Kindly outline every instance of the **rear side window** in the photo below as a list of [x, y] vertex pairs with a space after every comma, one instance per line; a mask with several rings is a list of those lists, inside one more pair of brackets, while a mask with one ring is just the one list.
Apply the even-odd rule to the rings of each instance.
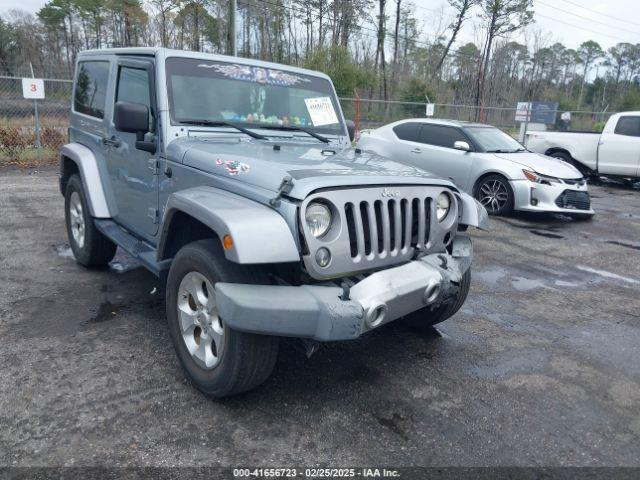
[[74, 97], [74, 111], [101, 119], [105, 116], [104, 115], [109, 74], [109, 62], [103, 61], [87, 61], [78, 63], [78, 69]]
[[407, 122], [396, 126], [392, 128], [394, 132], [399, 139], [409, 141], [417, 141], [418, 128], [420, 124], [415, 122]]
[[620, 135], [640, 137], [640, 116], [622, 116], [618, 121], [614, 133]]
[[467, 142], [466, 138], [459, 129], [452, 127], [437, 125], [423, 124], [419, 133], [418, 142], [442, 147], [453, 148], [455, 141], [463, 141]]

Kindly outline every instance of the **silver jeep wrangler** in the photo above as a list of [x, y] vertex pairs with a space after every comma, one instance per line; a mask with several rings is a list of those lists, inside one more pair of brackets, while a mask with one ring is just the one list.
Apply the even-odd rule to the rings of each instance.
[[86, 267], [107, 265], [119, 246], [166, 282], [166, 307], [169, 329], [180, 363], [195, 386], [210, 396], [227, 396], [251, 389], [269, 377], [277, 357], [279, 337], [299, 337], [311, 352], [317, 342], [354, 339], [396, 318], [423, 329], [448, 318], [461, 307], [469, 291], [472, 246], [469, 237], [461, 233], [468, 225], [486, 229], [487, 217], [484, 208], [453, 185], [426, 172], [350, 146], [353, 130], [345, 121], [331, 81], [322, 73], [247, 59], [153, 48], [86, 51], [77, 58], [69, 143], [62, 148], [60, 187], [64, 196], [68, 237], [77, 261]]

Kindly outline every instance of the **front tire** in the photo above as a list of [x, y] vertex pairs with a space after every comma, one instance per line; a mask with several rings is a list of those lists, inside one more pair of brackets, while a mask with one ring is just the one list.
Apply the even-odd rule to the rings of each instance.
[[232, 264], [226, 260], [219, 243], [211, 238], [188, 244], [179, 251], [172, 263], [168, 276], [166, 290], [166, 303], [169, 331], [180, 363], [194, 386], [206, 394], [216, 397], [231, 396], [254, 388], [264, 382], [272, 372], [277, 358], [279, 341], [277, 337], [239, 332], [228, 327], [218, 315], [215, 300], [215, 286], [217, 282], [226, 282], [252, 284], [264, 281], [255, 271], [239, 265]]
[[460, 283], [458, 292], [453, 301], [431, 310], [431, 307], [426, 307], [416, 311], [402, 318], [401, 321], [413, 328], [420, 329], [428, 329], [439, 323], [443, 322], [455, 314], [462, 306], [466, 300], [469, 292], [471, 279], [471, 270], [469, 269], [463, 275]]
[[507, 214], [512, 212], [514, 203], [514, 195], [508, 181], [504, 176], [497, 174], [491, 174], [481, 179], [478, 184], [475, 190], [475, 197], [486, 209], [489, 214], [498, 216]]
[[86, 267], [104, 267], [114, 258], [118, 246], [105, 236], [95, 227], [93, 218], [91, 216], [81, 179], [76, 173], [68, 179], [65, 195], [65, 218], [69, 242], [71, 248], [78, 263]]

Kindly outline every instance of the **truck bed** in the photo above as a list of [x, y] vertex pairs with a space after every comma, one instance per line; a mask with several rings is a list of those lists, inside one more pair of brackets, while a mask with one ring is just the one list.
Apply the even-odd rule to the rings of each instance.
[[525, 141], [526, 148], [534, 152], [549, 155], [555, 152], [566, 152], [573, 158], [582, 164], [592, 169], [596, 169], [598, 145], [600, 138], [600, 133], [594, 132], [574, 132], [537, 131], [527, 133]]

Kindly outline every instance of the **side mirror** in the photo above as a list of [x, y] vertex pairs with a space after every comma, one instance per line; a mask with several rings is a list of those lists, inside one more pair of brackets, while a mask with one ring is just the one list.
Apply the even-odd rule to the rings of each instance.
[[114, 119], [115, 129], [118, 131], [136, 134], [136, 141], [135, 148], [141, 150], [146, 151], [152, 154], [156, 152], [156, 143], [152, 141], [145, 141], [144, 136], [149, 130], [149, 109], [146, 105], [128, 102], [115, 102]]
[[463, 141], [455, 141], [454, 144], [453, 148], [457, 150], [459, 150], [467, 152], [471, 151], [471, 147], [470, 146], [467, 142]]
[[352, 142], [354, 141], [355, 137], [355, 125], [354, 121], [350, 120], [345, 120], [349, 137]]
[[116, 130], [131, 133], [136, 133], [140, 132], [145, 133], [149, 130], [149, 110], [147, 106], [142, 104], [126, 102], [115, 102], [114, 118], [114, 122]]

